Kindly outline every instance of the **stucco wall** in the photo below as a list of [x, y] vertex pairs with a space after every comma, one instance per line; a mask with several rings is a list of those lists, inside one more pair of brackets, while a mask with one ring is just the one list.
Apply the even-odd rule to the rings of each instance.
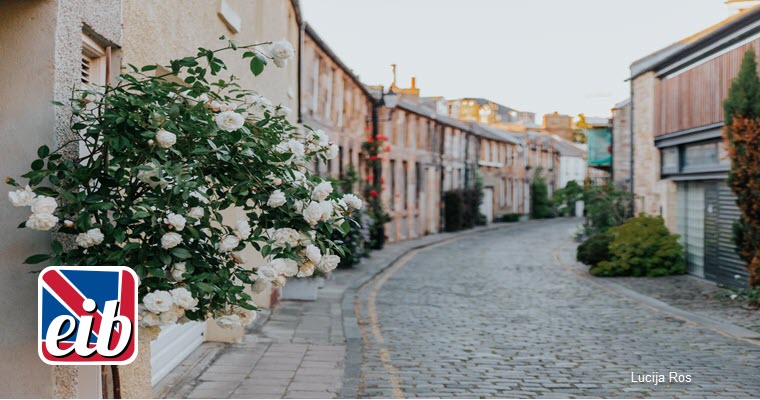
[[[55, 148], [69, 138], [68, 126], [69, 116], [66, 110], [52, 105], [51, 100], [65, 101], [80, 78], [83, 29], [105, 45], [119, 42], [121, 25], [119, 0], [102, 0], [20, 1], [12, 0], [0, 3], [0, 79], [0, 94], [9, 101], [0, 103], [0, 166], [4, 174], [16, 177], [29, 169], [29, 164], [36, 156], [36, 149], [43, 144]], [[27, 266], [20, 263], [28, 256], [49, 251], [50, 235], [25, 229], [0, 231], [0, 256], [5, 262], [0, 272], [0, 318], [6, 322], [0, 329], [0, 357], [14, 362], [0, 363], [0, 397], [76, 397], [81, 393], [78, 376], [79, 369], [75, 367], [48, 367], [37, 357], [36, 296], [36, 274], [27, 273], [45, 266]], [[0, 212], [0, 224], [12, 228], [28, 217], [28, 209], [16, 209], [3, 202]], [[1, 192], [3, 200], [11, 187], [4, 187]]]
[[[7, 101], [0, 102], [0, 169], [4, 177], [8, 175], [16, 177], [29, 170], [29, 164], [36, 156], [36, 147], [53, 142], [54, 109], [49, 100], [53, 98], [54, 72], [56, 2], [31, 2], [24, 0], [0, 2], [0, 75], [0, 92]], [[53, 368], [44, 364], [36, 355], [37, 274], [27, 273], [40, 267], [21, 264], [27, 256], [47, 251], [49, 247], [49, 235], [25, 229], [14, 230], [17, 225], [28, 217], [29, 209], [13, 208], [6, 199], [11, 186], [3, 185], [1, 192], [0, 209], [0, 257], [4, 260], [0, 273], [0, 346], [0, 358], [8, 361], [0, 363], [0, 397], [51, 397], [53, 393]]]

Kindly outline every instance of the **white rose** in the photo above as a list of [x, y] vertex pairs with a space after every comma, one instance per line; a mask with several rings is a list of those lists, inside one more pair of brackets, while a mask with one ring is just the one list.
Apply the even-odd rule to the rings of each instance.
[[248, 221], [242, 220], [241, 220], [237, 222], [234, 230], [236, 235], [241, 239], [247, 239], [251, 234], [251, 228]]
[[198, 304], [198, 300], [193, 297], [190, 291], [185, 288], [181, 287], [180, 288], [172, 289], [170, 292], [174, 303], [186, 310], [194, 310]]
[[189, 216], [193, 218], [199, 219], [203, 217], [204, 216], [204, 212], [203, 208], [199, 207], [194, 207], [189, 211], [188, 216]]
[[171, 293], [167, 291], [163, 291], [159, 290], [159, 291], [152, 292], [145, 295], [143, 299], [143, 304], [146, 309], [151, 312], [158, 314], [170, 310], [174, 303]]
[[315, 264], [319, 264], [322, 258], [322, 255], [320, 250], [317, 246], [313, 245], [308, 245], [305, 249], [305, 253], [309, 260], [310, 260]]
[[332, 159], [338, 156], [339, 152], [339, 147], [335, 144], [333, 144], [328, 147], [326, 152], [325, 155], [328, 160]]
[[318, 183], [314, 188], [312, 192], [312, 200], [323, 201], [333, 192], [333, 188], [330, 182], [325, 181]]
[[175, 232], [170, 232], [163, 235], [161, 239], [161, 244], [164, 249], [170, 249], [175, 247], [181, 243], [183, 239], [182, 236]]
[[289, 259], [274, 259], [269, 264], [274, 270], [280, 274], [290, 277], [295, 276], [298, 271], [298, 267], [296, 261]]
[[277, 277], [272, 283], [273, 286], [280, 287], [284, 286], [287, 280], [285, 276], [281, 275]]
[[277, 277], [278, 273], [272, 266], [268, 265], [263, 265], [265, 266], [259, 267], [256, 271], [257, 279], [266, 282], [270, 282], [274, 281]]
[[236, 312], [236, 313], [239, 317], [241, 321], [241, 326], [245, 327], [251, 324], [255, 319], [257, 315], [258, 314], [254, 311], [245, 309], [241, 309]]
[[246, 258], [242, 252], [231, 252], [231, 257], [235, 263], [240, 264], [245, 264], [247, 260], [246, 259]]
[[184, 317], [185, 313], [183, 309], [179, 306], [175, 305], [165, 312], [162, 312], [159, 316], [161, 326], [168, 326], [176, 323], [180, 318]]
[[53, 228], [57, 223], [59, 219], [55, 216], [51, 214], [32, 214], [26, 222], [25, 226], [34, 230], [47, 231]]
[[222, 241], [219, 245], [219, 250], [225, 252], [230, 252], [239, 246], [240, 240], [237, 236], [233, 235], [227, 235]]
[[57, 204], [55, 199], [50, 197], [44, 196], [40, 196], [31, 201], [31, 212], [38, 214], [53, 214], [57, 208]]
[[320, 218], [322, 221], [326, 221], [330, 219], [332, 217], [333, 211], [333, 205], [331, 201], [322, 201], [318, 203], [322, 213]]
[[75, 240], [77, 245], [84, 248], [88, 248], [100, 244], [104, 240], [104, 236], [102, 232], [98, 228], [94, 228], [89, 230], [85, 233], [78, 234]]
[[300, 233], [299, 242], [298, 244], [303, 246], [307, 246], [313, 242], [315, 240], [316, 236], [316, 231], [311, 230], [313, 231], [306, 232], [302, 232]]
[[288, 117], [292, 112], [292, 110], [288, 107], [280, 105], [275, 111], [275, 116], [282, 117]]
[[280, 178], [274, 178], [272, 181], [274, 185], [278, 186], [282, 183], [282, 179]]
[[270, 237], [274, 242], [275, 247], [284, 247], [289, 244], [292, 247], [298, 245], [299, 239], [299, 233], [295, 229], [289, 228], [283, 228], [274, 230]]
[[31, 206], [33, 201], [36, 196], [28, 184], [25, 189], [21, 190], [17, 190], [13, 192], [8, 192], [9, 199], [13, 205], [17, 207], [26, 206]]
[[290, 139], [287, 143], [288, 148], [290, 152], [294, 154], [297, 157], [304, 157], [305, 153], [305, 148], [303, 144], [299, 141], [295, 139]]
[[152, 312], [146, 311], [140, 314], [139, 326], [144, 327], [156, 327], [160, 325], [160, 319], [158, 315]]
[[345, 194], [342, 198], [343, 202], [350, 208], [356, 210], [361, 209], [363, 204], [362, 200], [358, 197], [356, 195], [352, 194], [348, 193], [350, 194]]
[[302, 264], [297, 274], [297, 277], [301, 277], [300, 278], [312, 276], [315, 270], [315, 266], [314, 263], [310, 262], [305, 262], [307, 263]]
[[272, 43], [269, 48], [270, 55], [271, 55], [275, 64], [279, 67], [283, 67], [287, 65], [288, 60], [294, 57], [294, 50], [291, 44], [286, 40], [281, 40]]
[[163, 129], [159, 129], [156, 133], [156, 140], [161, 148], [168, 148], [176, 143], [177, 137], [175, 134], [170, 132]]
[[258, 117], [263, 117], [266, 112], [272, 107], [271, 101], [265, 97], [260, 95], [254, 95], [249, 97], [249, 101], [251, 104], [251, 109], [254, 115]]
[[298, 200], [294, 201], [294, 209], [297, 213], [301, 213], [303, 210], [303, 201], [301, 200]]
[[324, 255], [321, 261], [318, 266], [321, 271], [326, 273], [332, 271], [337, 267], [341, 260], [339, 256], [335, 255]]
[[164, 220], [164, 222], [168, 224], [173, 226], [177, 231], [182, 231], [186, 224], [186, 220], [183, 216], [169, 212]]
[[171, 271], [171, 276], [174, 281], [179, 282], [180, 282], [184, 280], [183, 274], [187, 273], [186, 268], [186, 263], [182, 262], [180, 263], [175, 263], [172, 268]]
[[286, 199], [284, 193], [278, 189], [278, 190], [273, 191], [269, 198], [267, 202], [267, 206], [275, 208], [283, 205], [286, 203]]
[[233, 111], [224, 111], [226, 112], [221, 112], [215, 116], [215, 121], [220, 130], [231, 132], [235, 131], [243, 127], [244, 123], [244, 117], [240, 114]]
[[313, 134], [314, 138], [317, 142], [317, 144], [321, 147], [327, 147], [329, 144], [329, 136], [322, 130], [315, 130]]
[[146, 183], [153, 185], [157, 183], [150, 178], [156, 177], [157, 173], [155, 164], [149, 163], [144, 165], [145, 167], [149, 167], [149, 170], [138, 170], [137, 177], [141, 182]]
[[263, 292], [268, 286], [268, 282], [267, 282], [262, 279], [258, 279], [254, 281], [255, 282], [251, 285], [251, 289], [254, 293], [258, 294]]
[[729, 296], [731, 300], [735, 300], [738, 296], [737, 294], [732, 294]]
[[302, 214], [305, 220], [309, 225], [313, 226], [317, 224], [321, 220], [323, 213], [323, 209], [319, 202], [311, 202], [308, 206], [304, 208]]

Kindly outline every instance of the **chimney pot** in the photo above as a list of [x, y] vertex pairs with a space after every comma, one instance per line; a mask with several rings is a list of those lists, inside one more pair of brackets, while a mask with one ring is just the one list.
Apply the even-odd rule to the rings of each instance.
[[412, 77], [411, 80], [411, 87], [412, 89], [416, 89], [416, 77]]

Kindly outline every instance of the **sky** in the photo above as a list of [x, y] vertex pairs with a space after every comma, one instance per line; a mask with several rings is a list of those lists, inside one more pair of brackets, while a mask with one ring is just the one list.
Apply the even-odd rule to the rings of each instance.
[[341, 59], [367, 84], [383, 84], [387, 87], [392, 79], [390, 64], [397, 64], [398, 86], [408, 87], [411, 76], [415, 77], [422, 96], [443, 96], [448, 99], [467, 97], [484, 97], [517, 110], [536, 112], [538, 124], [543, 114], [556, 111], [564, 114], [608, 117], [614, 104], [629, 97], [630, 87], [626, 80], [632, 62], [722, 20], [731, 14], [723, 0], [301, 0], [303, 16]]

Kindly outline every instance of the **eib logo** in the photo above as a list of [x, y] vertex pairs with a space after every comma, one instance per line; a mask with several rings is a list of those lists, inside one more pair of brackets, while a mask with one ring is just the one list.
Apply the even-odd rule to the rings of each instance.
[[43, 270], [38, 279], [38, 354], [44, 362], [51, 365], [79, 365], [83, 364], [122, 365], [131, 363], [137, 355], [137, 277], [130, 268], [111, 266], [89, 266], [85, 267], [49, 267]]

